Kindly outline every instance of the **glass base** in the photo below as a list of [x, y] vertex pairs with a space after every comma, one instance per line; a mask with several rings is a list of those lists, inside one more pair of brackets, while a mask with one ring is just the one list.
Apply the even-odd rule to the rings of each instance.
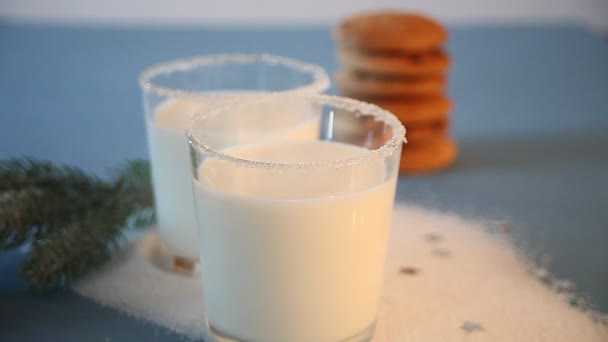
[[173, 259], [171, 270], [176, 273], [185, 274], [191, 275], [194, 274], [198, 266], [198, 261], [192, 260], [176, 256]]
[[[373, 338], [375, 330], [375, 321], [363, 331], [355, 335], [342, 340], [336, 341], [334, 342], [371, 342]], [[210, 342], [249, 342], [251, 341], [237, 339], [224, 334], [216, 329], [211, 325], [209, 327], [209, 332]], [[315, 342], [314, 340], [309, 342]]]
[[174, 255], [165, 247], [159, 238], [154, 244], [150, 246], [148, 250], [146, 251], [149, 261], [157, 267], [165, 271], [182, 275], [191, 276], [198, 272], [200, 265], [200, 261]]

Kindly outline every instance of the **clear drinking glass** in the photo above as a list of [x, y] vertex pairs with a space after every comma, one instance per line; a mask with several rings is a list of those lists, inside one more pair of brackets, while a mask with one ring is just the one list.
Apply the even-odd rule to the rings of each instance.
[[[326, 91], [329, 86], [328, 76], [321, 67], [282, 57], [264, 54], [260, 55], [225, 54], [204, 56], [173, 61], [150, 67], [141, 74], [140, 81], [143, 98], [159, 232], [162, 240], [175, 257], [172, 265], [173, 269], [190, 265], [199, 257], [197, 233], [191, 183], [189, 150], [185, 137], [186, 124], [193, 114], [236, 99], [262, 93], [287, 92], [318, 93]], [[281, 130], [286, 128], [279, 124], [274, 127]], [[222, 141], [216, 141], [220, 146]], [[269, 129], [268, 134], [274, 133]]]
[[[401, 152], [405, 129], [395, 116], [377, 106], [346, 98], [323, 95], [287, 94], [246, 99], [199, 114], [190, 121], [187, 131], [193, 163], [193, 185], [201, 248], [202, 272], [207, 326], [215, 341], [308, 342], [369, 341], [372, 337], [381, 290], [382, 276]], [[264, 132], [277, 122], [301, 122], [281, 134], [269, 135]], [[304, 134], [295, 139], [285, 139], [293, 129], [316, 131], [316, 135]], [[232, 138], [216, 139], [217, 135]]]

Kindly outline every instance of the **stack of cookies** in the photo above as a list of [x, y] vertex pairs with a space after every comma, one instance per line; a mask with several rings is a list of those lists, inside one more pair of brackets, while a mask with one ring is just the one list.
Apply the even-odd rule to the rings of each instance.
[[443, 48], [447, 38], [447, 33], [444, 27], [432, 19], [419, 15], [401, 12], [378, 12], [354, 16], [347, 19], [338, 26], [336, 34], [339, 44], [339, 57], [343, 68], [336, 76], [338, 85], [343, 95], [377, 104], [395, 114], [403, 123], [407, 130], [407, 143], [404, 147], [399, 170], [406, 173], [418, 173], [436, 171], [447, 167], [455, 161], [458, 152], [456, 144], [450, 137], [450, 114], [452, 103], [445, 93], [447, 82], [447, 72], [450, 66], [450, 58]]

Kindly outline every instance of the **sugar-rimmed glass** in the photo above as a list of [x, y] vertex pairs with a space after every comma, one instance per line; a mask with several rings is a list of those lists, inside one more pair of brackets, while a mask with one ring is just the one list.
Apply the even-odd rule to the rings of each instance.
[[[216, 341], [329, 341], [368, 341], [372, 338], [381, 288], [383, 268], [401, 152], [405, 129], [395, 116], [376, 106], [351, 99], [324, 95], [286, 94], [247, 99], [197, 115], [189, 123], [187, 133], [191, 148], [193, 168], [193, 184], [200, 237], [206, 324]], [[264, 128], [243, 124], [237, 119], [246, 116], [254, 123], [280, 119], [320, 123], [317, 136], [288, 140], [264, 134]], [[240, 136], [239, 141], [231, 144], [219, 143], [209, 135]]]
[[262, 93], [287, 92], [322, 93], [329, 87], [329, 78], [321, 67], [284, 57], [270, 55], [222, 54], [195, 57], [177, 60], [150, 67], [142, 73], [140, 77], [152, 170], [158, 225], [160, 236], [172, 254], [176, 257], [170, 266], [174, 269], [184, 266], [189, 267], [199, 257], [194, 209], [192, 197], [189, 153], [184, 131], [187, 121], [193, 114], [234, 99]]

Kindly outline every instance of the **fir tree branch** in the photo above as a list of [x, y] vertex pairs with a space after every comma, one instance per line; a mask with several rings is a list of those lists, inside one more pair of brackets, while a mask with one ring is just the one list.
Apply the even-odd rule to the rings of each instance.
[[110, 185], [95, 177], [86, 175], [79, 169], [63, 166], [55, 166], [45, 161], [35, 161], [31, 159], [13, 159], [0, 162], [0, 249], [8, 249], [18, 247], [32, 238], [37, 238], [49, 231], [68, 223], [73, 215], [80, 213], [87, 208], [98, 206], [114, 191]]
[[111, 207], [105, 210], [99, 210], [85, 215], [53, 234], [48, 234], [41, 238], [34, 240], [27, 256], [21, 268], [21, 273], [28, 282], [36, 288], [49, 289], [64, 287], [107, 262], [118, 248], [120, 241], [123, 237], [120, 222], [118, 215], [111, 218], [103, 214], [116, 215]]
[[129, 162], [117, 171], [115, 177], [108, 181], [89, 175], [74, 167], [56, 166], [49, 162], [26, 159], [0, 160], [0, 250], [14, 248], [31, 242], [30, 249], [21, 270], [24, 277], [34, 286], [45, 289], [65, 286], [108, 261], [119, 245], [123, 229], [130, 226], [147, 226], [154, 218], [149, 163], [140, 160]]

